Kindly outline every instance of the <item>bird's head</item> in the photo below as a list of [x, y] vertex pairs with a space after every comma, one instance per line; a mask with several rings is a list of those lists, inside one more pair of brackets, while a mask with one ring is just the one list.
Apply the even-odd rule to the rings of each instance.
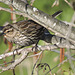
[[10, 25], [9, 24], [5, 26], [0, 26], [0, 35], [4, 35], [5, 38], [9, 40], [13, 38], [16, 34], [16, 30]]

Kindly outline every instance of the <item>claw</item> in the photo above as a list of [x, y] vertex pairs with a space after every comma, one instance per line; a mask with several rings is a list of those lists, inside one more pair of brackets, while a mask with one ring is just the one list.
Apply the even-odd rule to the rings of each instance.
[[36, 46], [32, 47], [32, 51], [36, 50], [34, 51], [37, 52], [37, 47], [39, 46], [35, 45]]

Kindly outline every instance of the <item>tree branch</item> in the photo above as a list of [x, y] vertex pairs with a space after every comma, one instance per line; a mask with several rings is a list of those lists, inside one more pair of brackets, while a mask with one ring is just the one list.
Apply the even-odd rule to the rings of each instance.
[[0, 68], [2, 71], [0, 73], [1, 73], [7, 70], [12, 69], [13, 69], [19, 64], [27, 57], [28, 53], [27, 51], [22, 52], [24, 51], [21, 52], [22, 56], [18, 59], [17, 59], [10, 65], [6, 67], [0, 66]]
[[[15, 68], [16, 66], [22, 62], [26, 57], [31, 57], [32, 55], [31, 56], [27, 56], [29, 52], [34, 52], [34, 51], [32, 51], [32, 48], [23, 48], [23, 49], [16, 50], [18, 51], [18, 53], [21, 53], [23, 55], [19, 58], [16, 59], [14, 62], [12, 62], [12, 64], [8, 65], [7, 67], [3, 67], [2, 65], [4, 65], [4, 64], [0, 64], [0, 69], [2, 70], [0, 73], [4, 72], [4, 71]], [[55, 49], [55, 46], [52, 45], [50, 46], [50, 45], [47, 45], [47, 46], [39, 46], [38, 50], [44, 51], [45, 50], [53, 51], [57, 53], [61, 53], [58, 51], [57, 50], [52, 50], [52, 49]], [[5, 53], [5, 54], [0, 55], [0, 59], [6, 58], [5, 57], [8, 57], [13, 55], [13, 52]], [[14, 55], [16, 55], [17, 53], [16, 51], [14, 51]], [[71, 59], [75, 61], [75, 58], [71, 57]], [[40, 55], [41, 53], [39, 53], [37, 55]], [[68, 57], [67, 55], [64, 56]], [[56, 46], [57, 47], [57, 46]], [[69, 58], [68, 59], [69, 59]], [[65, 60], [64, 60], [65, 61]], [[9, 64], [9, 63], [8, 63]], [[59, 65], [58, 66], [59, 66]]]
[[[48, 51], [53, 51], [59, 53], [61, 53], [56, 51], [53, 49], [57, 49], [59, 47], [55, 45], [49, 45], [41, 46], [39, 45], [37, 50], [39, 51], [50, 50]], [[34, 52], [35, 50], [32, 51], [32, 48], [24, 48], [17, 50], [17, 52], [15, 51], [14, 50], [14, 55], [18, 55], [17, 54], [18, 51], [19, 55], [21, 52], [26, 52], [24, 51], [30, 52]], [[7, 53], [0, 55], [0, 60], [4, 58], [9, 57], [13, 55], [13, 52], [8, 52], [10, 53]], [[62, 43], [61, 46], [63, 46]]]

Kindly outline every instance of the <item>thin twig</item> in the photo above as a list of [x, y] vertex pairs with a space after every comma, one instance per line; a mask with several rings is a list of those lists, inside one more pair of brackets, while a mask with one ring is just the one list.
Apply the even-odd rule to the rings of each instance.
[[27, 17], [25, 14], [25, 13], [13, 10], [12, 12], [10, 9], [6, 8], [0, 7], [0, 10], [7, 11], [7, 12], [19, 15], [24, 15], [22, 16]]
[[73, 8], [71, 4], [66, 0], [63, 0], [72, 8]]
[[[67, 58], [67, 59], [63, 61], [55, 66], [49, 71], [44, 75], [46, 75], [51, 71], [57, 67], [59, 67], [70, 59], [71, 58]], [[75, 56], [74, 54], [73, 56], [70, 57], [72, 57]]]
[[15, 69], [13, 69], [13, 75], [15, 75]]
[[75, 67], [72, 61], [71, 57], [70, 44], [68, 41], [68, 39], [70, 36], [72, 30], [72, 26], [69, 26], [68, 33], [67, 31], [66, 38], [67, 42], [65, 43], [67, 43], [66, 46], [68, 53], [68, 58], [70, 58], [69, 61], [71, 67], [74, 73], [74, 75], [75, 75]]
[[38, 61], [42, 53], [42, 50], [36, 61], [33, 67], [33, 69], [31, 75], [33, 75], [34, 69], [36, 65], [36, 64]]

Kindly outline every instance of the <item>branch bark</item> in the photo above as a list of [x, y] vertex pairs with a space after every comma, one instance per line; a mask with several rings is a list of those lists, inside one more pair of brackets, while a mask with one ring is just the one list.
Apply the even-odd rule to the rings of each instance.
[[2, 71], [0, 73], [1, 73], [7, 70], [12, 69], [13, 69], [19, 64], [27, 57], [28, 53], [27, 51], [22, 52], [24, 51], [21, 52], [22, 56], [21, 57], [17, 59], [10, 65], [6, 67], [0, 66], [0, 68]]
[[[50, 45], [40, 46], [39, 44], [38, 49], [38, 51], [42, 51], [46, 50], [50, 51], [54, 51], [55, 48], [56, 49], [59, 47], [55, 45]], [[32, 51], [32, 48], [23, 48], [18, 50], [17, 51], [17, 53], [15, 50], [14, 52], [14, 56], [15, 54], [16, 56], [18, 51], [19, 55], [22, 51], [26, 52], [24, 51], [32, 52], [36, 52], [34, 51], [36, 50]], [[9, 57], [13, 55], [13, 52], [8, 52], [10, 53], [7, 53], [0, 55], [0, 60], [4, 58]], [[56, 51], [54, 52], [61, 53]], [[63, 47], [62, 43], [61, 46]], [[65, 45], [64, 46], [65, 48]], [[75, 50], [75, 47], [74, 48]]]

